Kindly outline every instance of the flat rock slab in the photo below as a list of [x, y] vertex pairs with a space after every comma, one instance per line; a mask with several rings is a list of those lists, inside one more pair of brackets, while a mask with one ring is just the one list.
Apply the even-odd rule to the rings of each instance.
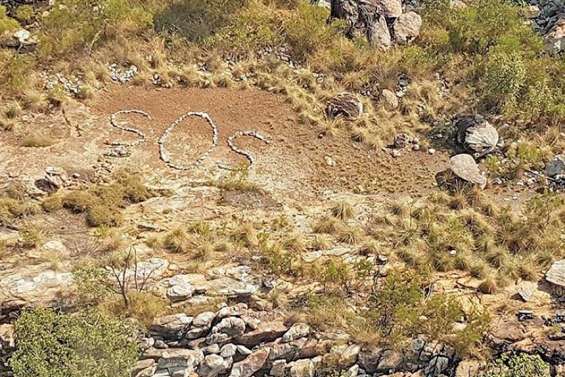
[[0, 297], [2, 302], [14, 300], [37, 303], [47, 304], [57, 298], [61, 292], [67, 290], [73, 284], [73, 275], [69, 272], [62, 272], [51, 270], [46, 270], [42, 271], [26, 271], [26, 273], [15, 273], [7, 276], [3, 276], [0, 280]]

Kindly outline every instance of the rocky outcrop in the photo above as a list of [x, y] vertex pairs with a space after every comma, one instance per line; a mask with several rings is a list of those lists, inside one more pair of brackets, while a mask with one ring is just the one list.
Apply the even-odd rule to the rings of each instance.
[[379, 376], [401, 371], [413, 371], [418, 370], [431, 376], [438, 376], [454, 369], [455, 361], [453, 350], [435, 342], [428, 342], [422, 338], [415, 339], [410, 350], [402, 353], [392, 350], [377, 348], [365, 348], [357, 344], [339, 342], [313, 330], [308, 324], [298, 322], [289, 327], [279, 320], [272, 320], [272, 312], [255, 311], [244, 303], [231, 306], [225, 305], [215, 312], [209, 311], [191, 317], [183, 312], [156, 318], [147, 337], [140, 340], [143, 352], [132, 376], [139, 377], [195, 376], [214, 377], [218, 376], [247, 377], [261, 375], [277, 377], [313, 377], [330, 365], [335, 365], [350, 376], [360, 376], [368, 374]]
[[419, 35], [422, 22], [421, 17], [412, 11], [403, 14], [403, 5], [401, 0], [383, 0], [367, 1], [345, 0], [331, 0], [331, 11], [328, 22], [335, 18], [345, 20], [348, 26], [346, 30], [346, 36], [352, 37], [356, 34], [361, 34], [366, 36], [370, 44], [377, 47], [386, 48], [390, 47], [395, 41], [399, 43], [406, 43], [411, 41]]

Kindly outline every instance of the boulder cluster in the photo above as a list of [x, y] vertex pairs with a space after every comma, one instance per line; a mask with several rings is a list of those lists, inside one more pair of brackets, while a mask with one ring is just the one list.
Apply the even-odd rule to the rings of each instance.
[[412, 11], [404, 12], [403, 5], [401, 0], [332, 0], [330, 3], [331, 12], [329, 21], [334, 18], [346, 20], [348, 27], [346, 33], [349, 37], [359, 34], [365, 35], [369, 43], [378, 47], [385, 48], [391, 47], [395, 43], [408, 43], [415, 39], [419, 35], [422, 24], [422, 19], [418, 14]]
[[207, 311], [194, 316], [180, 313], [157, 318], [151, 327], [148, 334], [140, 340], [144, 352], [131, 375], [137, 377], [177, 377], [200, 376], [204, 377], [227, 376], [233, 377], [270, 376], [314, 377], [325, 371], [342, 371], [341, 376], [383, 376], [402, 371], [401, 376], [438, 376], [453, 369], [455, 364], [454, 349], [435, 342], [427, 342], [421, 338], [414, 339], [409, 351], [401, 352], [378, 348], [366, 348], [348, 341], [346, 336], [324, 334], [314, 331], [308, 324], [299, 322], [291, 324], [272, 318], [272, 311], [263, 311], [261, 305], [257, 307], [252, 300], [249, 305], [242, 303], [231, 306], [223, 305], [217, 312]]

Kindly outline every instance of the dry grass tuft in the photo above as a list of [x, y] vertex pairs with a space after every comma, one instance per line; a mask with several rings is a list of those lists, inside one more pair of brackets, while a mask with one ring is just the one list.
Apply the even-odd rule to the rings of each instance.
[[346, 220], [351, 219], [354, 215], [354, 210], [351, 204], [347, 202], [343, 201], [336, 203], [334, 207], [331, 210], [332, 216], [342, 220]]
[[24, 137], [21, 143], [22, 147], [38, 148], [42, 148], [51, 146], [57, 143], [57, 140], [49, 136], [37, 133], [33, 133]]

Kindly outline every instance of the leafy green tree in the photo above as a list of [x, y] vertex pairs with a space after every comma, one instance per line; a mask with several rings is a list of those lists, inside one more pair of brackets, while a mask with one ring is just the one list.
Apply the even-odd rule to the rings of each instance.
[[137, 360], [138, 350], [131, 328], [123, 322], [107, 317], [96, 311], [87, 311], [74, 314], [64, 314], [58, 313], [51, 309], [39, 308], [22, 313], [21, 317], [15, 322], [16, 340], [16, 351], [10, 360], [10, 365], [13, 370], [15, 377], [129, 377], [130, 370]]

